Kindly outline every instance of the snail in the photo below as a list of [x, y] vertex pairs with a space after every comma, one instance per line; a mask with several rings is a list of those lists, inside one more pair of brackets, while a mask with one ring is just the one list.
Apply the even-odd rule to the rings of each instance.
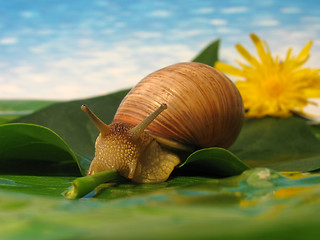
[[95, 156], [89, 168], [88, 176], [106, 170], [117, 170], [121, 175], [138, 183], [153, 183], [166, 181], [176, 166], [181, 162], [184, 155], [197, 149], [216, 146], [227, 148], [233, 143], [239, 134], [242, 126], [244, 111], [241, 95], [231, 80], [213, 67], [200, 63], [191, 62], [189, 63], [178, 63], [161, 69], [150, 74], [144, 78], [125, 96], [116, 112], [112, 123], [108, 125], [101, 120], [85, 105], [81, 106], [100, 132], [95, 144]]

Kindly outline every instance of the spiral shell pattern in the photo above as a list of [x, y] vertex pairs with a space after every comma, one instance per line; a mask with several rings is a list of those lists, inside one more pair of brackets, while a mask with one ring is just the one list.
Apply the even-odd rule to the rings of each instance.
[[163, 103], [167, 104], [168, 108], [163, 112], [149, 125], [147, 129], [152, 135], [161, 137], [188, 146], [194, 146], [195, 148], [214, 147], [222, 147], [227, 148], [233, 143], [238, 136], [242, 126], [244, 110], [240, 93], [232, 81], [223, 74], [214, 68], [204, 64], [192, 62], [194, 63], [179, 63], [161, 69], [150, 74], [140, 81], [127, 95], [121, 103], [114, 118], [113, 122], [123, 122], [135, 125], [139, 123], [149, 115]]

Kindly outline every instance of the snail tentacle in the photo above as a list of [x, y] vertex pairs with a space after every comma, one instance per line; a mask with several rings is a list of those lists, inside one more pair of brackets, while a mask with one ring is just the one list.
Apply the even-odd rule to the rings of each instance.
[[83, 110], [89, 117], [94, 124], [98, 129], [100, 132], [100, 133], [104, 135], [109, 133], [110, 131], [110, 127], [106, 124], [94, 114], [86, 104], [84, 104], [81, 106], [81, 110]]
[[148, 126], [159, 114], [166, 109], [167, 109], [167, 106], [164, 102], [163, 105], [162, 103], [158, 109], [157, 109], [152, 113], [148, 116], [136, 126], [131, 129], [130, 132], [131, 136], [135, 139], [138, 139], [141, 134]]

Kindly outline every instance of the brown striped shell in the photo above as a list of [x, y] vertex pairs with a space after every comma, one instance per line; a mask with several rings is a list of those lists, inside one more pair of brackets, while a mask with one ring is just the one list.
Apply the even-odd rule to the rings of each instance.
[[122, 122], [137, 125], [163, 103], [167, 103], [167, 110], [162, 112], [148, 127], [147, 131], [157, 139], [157, 137], [188, 146], [194, 146], [195, 148], [212, 147], [214, 146], [227, 148], [233, 143], [239, 134], [242, 126], [244, 110], [242, 100], [239, 92], [231, 80], [214, 68], [201, 63], [180, 63], [163, 68], [150, 74], [140, 81], [135, 88], [131, 90], [121, 103], [112, 122]]

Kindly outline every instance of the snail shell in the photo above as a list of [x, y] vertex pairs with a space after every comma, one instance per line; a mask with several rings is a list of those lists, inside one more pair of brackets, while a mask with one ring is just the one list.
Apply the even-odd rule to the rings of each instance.
[[100, 132], [95, 145], [95, 156], [91, 164], [88, 174], [94, 174], [101, 171], [114, 169], [124, 176], [136, 182], [151, 183], [164, 181], [169, 177], [175, 166], [179, 164], [183, 155], [199, 148], [210, 147], [214, 146], [227, 148], [233, 143], [239, 134], [242, 126], [244, 110], [242, 100], [239, 92], [233, 83], [224, 75], [212, 67], [199, 63], [179, 63], [164, 68], [152, 73], [139, 82], [136, 87], [132, 89], [122, 101], [111, 124], [107, 125], [94, 115], [85, 104], [81, 108], [87, 113]]
[[231, 80], [214, 68], [204, 64], [192, 62], [194, 63], [180, 63], [163, 68], [148, 75], [135, 86], [122, 101], [114, 117], [114, 122], [125, 122], [135, 126], [142, 121], [145, 117], [149, 115], [163, 103], [167, 103], [168, 109], [159, 115], [147, 128], [148, 132], [156, 138], [161, 138], [195, 148], [214, 147], [212, 146], [228, 148], [238, 136], [242, 126], [244, 110], [242, 100], [239, 92]]

